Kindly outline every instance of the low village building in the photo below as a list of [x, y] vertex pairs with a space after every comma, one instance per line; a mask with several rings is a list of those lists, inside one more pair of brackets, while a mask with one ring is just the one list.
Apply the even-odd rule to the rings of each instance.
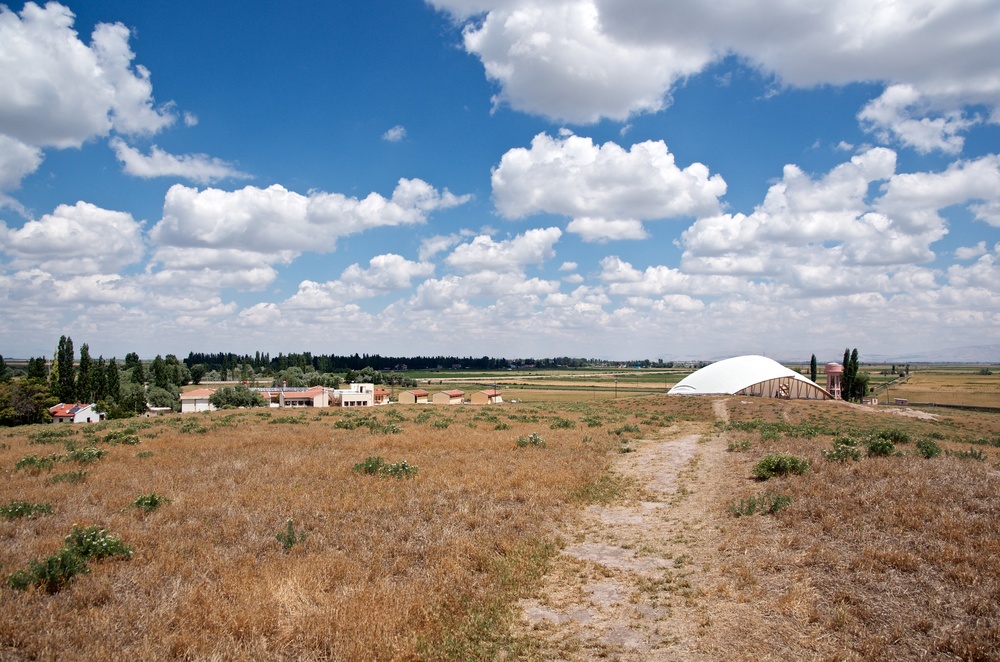
[[434, 404], [454, 405], [463, 403], [464, 392], [460, 390], [449, 390], [447, 391], [442, 391], [434, 394], [432, 400]]
[[471, 396], [471, 403], [480, 405], [491, 404], [499, 404], [503, 402], [501, 394], [499, 390], [492, 389], [474, 392]]
[[419, 389], [410, 389], [399, 394], [398, 400], [400, 404], [425, 404], [429, 402], [429, 394], [427, 391]]
[[390, 392], [383, 389], [376, 389], [373, 393], [374, 405], [382, 405], [390, 403]]
[[61, 403], [50, 408], [49, 411], [53, 418], [51, 423], [82, 423], [97, 422], [105, 419], [105, 414], [97, 411], [95, 404], [88, 404], [76, 403], [72, 404]]
[[206, 411], [214, 411], [215, 407], [211, 403], [209, 399], [215, 391], [214, 389], [201, 388], [182, 393], [180, 394], [181, 407], [181, 413], [190, 413]]

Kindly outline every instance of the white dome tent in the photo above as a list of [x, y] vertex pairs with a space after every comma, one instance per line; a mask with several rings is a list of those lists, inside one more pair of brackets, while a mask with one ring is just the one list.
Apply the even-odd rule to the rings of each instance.
[[788, 399], [809, 399], [820, 400], [833, 399], [832, 395], [813, 381], [764, 356], [746, 355], [723, 360], [707, 366], [684, 378], [669, 391], [667, 395], [738, 395]]

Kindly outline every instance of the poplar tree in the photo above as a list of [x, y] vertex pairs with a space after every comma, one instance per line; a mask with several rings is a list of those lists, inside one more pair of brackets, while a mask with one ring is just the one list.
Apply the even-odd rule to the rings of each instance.
[[75, 373], [75, 354], [71, 337], [61, 336], [57, 349], [56, 358], [57, 370], [54, 366], [55, 378], [55, 391], [58, 398], [65, 403], [73, 403], [77, 400]]
[[94, 383], [93, 363], [89, 353], [89, 345], [85, 343], [81, 345], [79, 366], [76, 378], [76, 393], [80, 399], [86, 400], [87, 403], [96, 402]]
[[817, 379], [817, 359], [814, 353], [811, 358], [810, 365], [810, 379], [815, 383]]

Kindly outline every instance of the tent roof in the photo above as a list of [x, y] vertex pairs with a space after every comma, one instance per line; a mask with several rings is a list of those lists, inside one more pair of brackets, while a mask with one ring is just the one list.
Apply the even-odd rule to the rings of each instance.
[[757, 355], [746, 355], [718, 361], [695, 372], [683, 379], [668, 392], [672, 395], [680, 395], [737, 394], [743, 392], [749, 395], [761, 395], [770, 396], [774, 390], [785, 389], [789, 397], [801, 397], [813, 399], [832, 399], [831, 395], [814, 382], [799, 374], [766, 357]]

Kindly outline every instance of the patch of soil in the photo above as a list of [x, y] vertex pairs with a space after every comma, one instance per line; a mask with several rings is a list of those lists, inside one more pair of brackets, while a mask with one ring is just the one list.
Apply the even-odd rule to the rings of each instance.
[[636, 497], [623, 504], [588, 506], [574, 530], [566, 534], [573, 538], [558, 557], [537, 596], [521, 601], [522, 615], [521, 634], [536, 644], [539, 658], [585, 660], [610, 658], [621, 660], [692, 659], [715, 659], [697, 648], [698, 630], [711, 623], [701, 597], [711, 590], [714, 572], [713, 545], [717, 545], [717, 533], [707, 524], [706, 507], [717, 498], [713, 494], [713, 466], [720, 462], [724, 446], [718, 439], [705, 443], [700, 431], [665, 429], [663, 439], [637, 441], [635, 452], [620, 456], [613, 471], [638, 487]]

